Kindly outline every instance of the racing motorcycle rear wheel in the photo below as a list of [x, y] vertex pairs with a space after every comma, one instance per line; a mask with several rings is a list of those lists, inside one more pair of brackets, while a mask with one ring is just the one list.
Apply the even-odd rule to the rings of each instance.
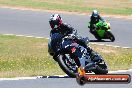
[[107, 74], [108, 72], [107, 66], [106, 65], [104, 61], [103, 64], [98, 64], [96, 68], [96, 70], [92, 71], [96, 74]]
[[[94, 60], [92, 59], [94, 62], [95, 60], [96, 65], [96, 69], [92, 71], [96, 74], [107, 74], [108, 72], [108, 67], [102, 56], [97, 52], [93, 52], [97, 55], [94, 57]], [[100, 62], [96, 62], [95, 59], [97, 60], [98, 59], [102, 60]]]

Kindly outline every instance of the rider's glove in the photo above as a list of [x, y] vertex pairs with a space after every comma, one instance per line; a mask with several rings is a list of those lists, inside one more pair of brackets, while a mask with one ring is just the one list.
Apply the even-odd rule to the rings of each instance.
[[94, 24], [93, 27], [96, 28], [97, 28], [96, 24]]

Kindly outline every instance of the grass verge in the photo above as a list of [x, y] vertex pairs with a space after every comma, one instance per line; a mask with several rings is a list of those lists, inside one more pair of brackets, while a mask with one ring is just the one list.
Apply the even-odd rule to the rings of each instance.
[[[50, 57], [47, 51], [47, 44], [48, 40], [43, 38], [38, 38], [40, 39], [35, 38], [19, 37], [11, 35], [0, 35], [0, 78], [5, 77], [14, 77], [29, 76], [48, 75], [60, 75], [65, 74], [60, 68], [57, 63], [53, 60], [51, 56]], [[132, 68], [132, 48], [130, 49], [116, 48], [105, 46], [103, 46], [91, 44], [90, 46], [95, 50], [99, 52], [105, 59], [109, 66], [109, 70], [130, 69]]]
[[64, 11], [75, 12], [88, 13], [92, 13], [90, 12], [94, 9], [98, 9], [101, 13], [108, 14], [117, 14], [128, 15], [132, 15], [132, 1], [130, 0], [0, 0], [0, 5], [3, 6], [1, 5], [11, 6], [22, 7], [38, 9], [55, 10]]

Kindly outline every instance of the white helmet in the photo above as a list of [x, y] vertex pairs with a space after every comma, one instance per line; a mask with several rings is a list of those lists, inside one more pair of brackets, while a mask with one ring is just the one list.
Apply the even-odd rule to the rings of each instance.
[[99, 16], [99, 12], [97, 10], [93, 10], [92, 15], [93, 17], [97, 18]]

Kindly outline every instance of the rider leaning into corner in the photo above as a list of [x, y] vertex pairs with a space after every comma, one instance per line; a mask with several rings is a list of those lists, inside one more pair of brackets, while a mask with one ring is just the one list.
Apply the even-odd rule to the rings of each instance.
[[101, 21], [105, 21], [100, 15], [98, 11], [97, 10], [93, 10], [92, 14], [90, 18], [90, 23], [89, 21], [90, 25], [88, 28], [90, 28], [90, 31], [91, 33], [96, 35], [96, 34], [95, 30], [98, 29], [95, 24], [99, 22], [101, 19]]
[[[61, 38], [61, 39], [53, 39], [51, 40], [51, 44], [53, 47], [52, 47], [54, 52], [56, 52], [56, 48], [55, 50], [54, 47], [56, 43], [57, 41], [61, 41], [63, 40], [60, 40], [66, 36], [71, 36], [76, 35], [76, 36], [73, 37], [76, 37], [76, 42], [86, 48], [89, 53], [94, 56], [94, 53], [92, 53], [93, 50], [89, 47], [87, 45], [86, 40], [85, 42], [84, 38], [80, 37], [77, 36], [77, 32], [77, 30], [76, 30], [68, 24], [62, 22], [62, 19], [60, 15], [58, 14], [55, 14], [51, 15], [49, 22], [50, 26], [52, 30], [50, 32], [50, 38], [53, 34], [58, 33], [59, 33], [63, 35], [63, 36], [58, 37]], [[82, 73], [78, 73], [81, 74], [85, 74], [85, 70], [83, 70], [87, 67], [83, 65], [85, 64], [84, 60], [85, 61], [83, 57], [82, 59], [82, 54], [84, 54], [80, 51], [81, 54], [79, 55], [77, 55], [79, 61], [78, 66], [78, 71]], [[54, 58], [55, 58], [54, 54], [53, 57]], [[76, 52], [75, 53], [76, 55]]]

